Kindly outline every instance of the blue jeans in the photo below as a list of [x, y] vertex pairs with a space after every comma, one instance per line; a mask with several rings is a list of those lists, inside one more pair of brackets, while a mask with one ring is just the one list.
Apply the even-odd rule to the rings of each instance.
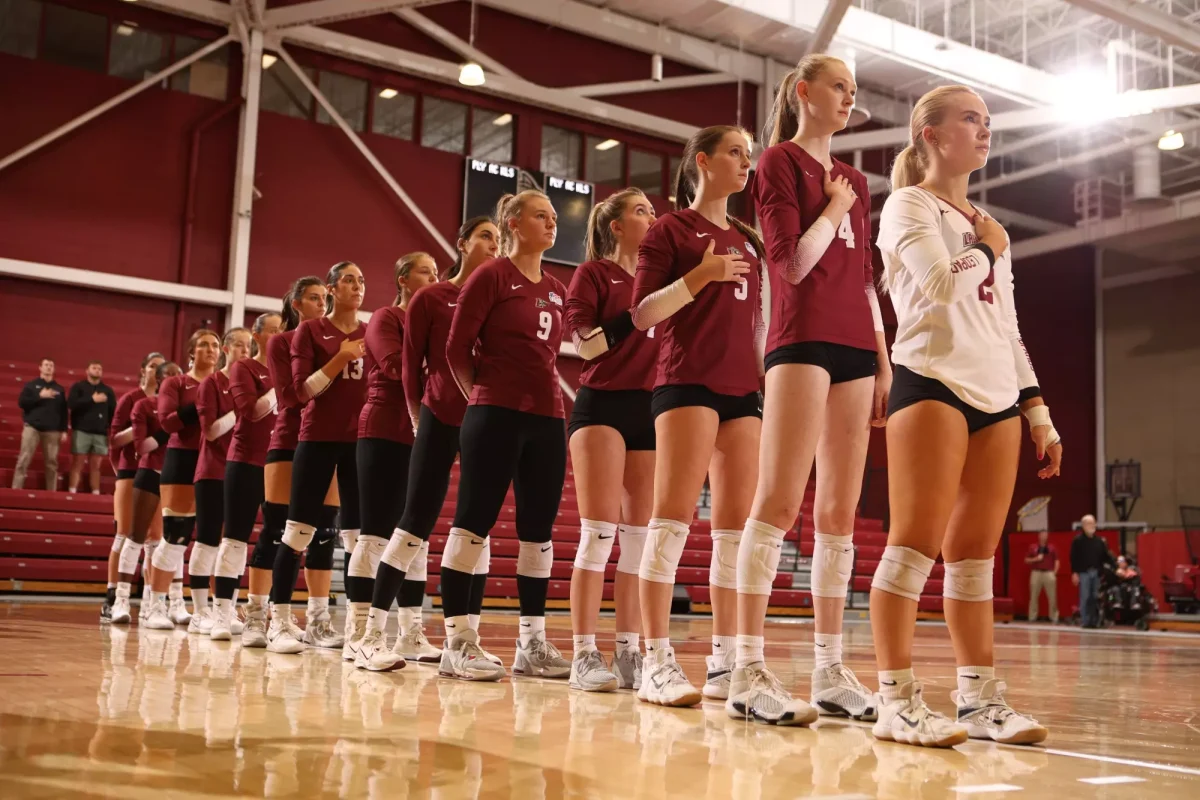
[[1080, 609], [1083, 626], [1094, 626], [1098, 624], [1098, 604], [1099, 572], [1093, 569], [1080, 574], [1079, 588], [1080, 592]]

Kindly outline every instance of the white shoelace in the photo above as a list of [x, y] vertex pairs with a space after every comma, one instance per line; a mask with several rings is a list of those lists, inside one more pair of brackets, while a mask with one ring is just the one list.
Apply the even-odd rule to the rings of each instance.
[[532, 640], [530, 647], [531, 654], [535, 659], [545, 662], [554, 659], [562, 660], [561, 653], [554, 644], [543, 638], [539, 637]]

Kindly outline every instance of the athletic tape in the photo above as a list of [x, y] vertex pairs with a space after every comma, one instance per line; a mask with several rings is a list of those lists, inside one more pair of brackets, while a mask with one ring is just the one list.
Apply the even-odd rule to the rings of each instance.
[[911, 548], [889, 545], [885, 549], [881, 560], [872, 579], [872, 588], [900, 596], [915, 602], [918, 601], [934, 565], [934, 560]]
[[993, 586], [994, 558], [986, 559], [966, 559], [955, 562], [946, 562], [943, 586], [943, 597], [947, 599], [966, 602], [984, 602], [993, 600]]

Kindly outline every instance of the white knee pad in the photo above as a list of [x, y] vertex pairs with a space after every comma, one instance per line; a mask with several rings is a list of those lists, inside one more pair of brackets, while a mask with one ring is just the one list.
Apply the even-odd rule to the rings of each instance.
[[753, 595], [770, 595], [777, 572], [781, 554], [781, 546], [786, 531], [756, 520], [748, 519], [736, 557], [736, 588], [739, 593]]
[[305, 551], [315, 535], [315, 527], [307, 524], [287, 520], [284, 532], [281, 538], [282, 543], [299, 553]]
[[816, 533], [814, 551], [811, 569], [811, 592], [814, 597], [845, 598], [853, 570], [854, 560], [854, 549], [851, 535], [839, 536], [821, 533]]
[[674, 583], [678, 566], [688, 535], [689, 527], [686, 523], [676, 520], [655, 518], [651, 520], [639, 570], [639, 577], [645, 580], [662, 583]]
[[218, 548], [214, 546], [200, 543], [194, 543], [188, 565], [188, 575], [193, 576], [211, 576], [216, 562]]
[[425, 582], [428, 576], [427, 567], [428, 563], [429, 543], [424, 541], [421, 547], [417, 548], [417, 553], [410, 563], [410, 567], [406, 572], [406, 580], [421, 582]]
[[913, 601], [918, 601], [934, 564], [934, 560], [911, 548], [888, 545], [872, 580], [872, 588], [900, 596]]
[[619, 525], [618, 530], [618, 542], [620, 549], [616, 570], [622, 573], [633, 575], [638, 574], [648, 532], [648, 528], [639, 526]]
[[487, 539], [460, 528], [452, 528], [442, 556], [441, 565], [443, 569], [447, 568], [468, 574], [473, 574]]
[[129, 575], [133, 575], [136, 571], [140, 555], [143, 549], [143, 545], [139, 545], [128, 539], [125, 539], [118, 562], [118, 570], [120, 574]]
[[517, 563], [517, 575], [534, 578], [550, 578], [553, 559], [553, 543], [548, 541], [543, 543], [520, 541]]
[[490, 571], [490, 537], [485, 540], [479, 557], [474, 570], [472, 574], [477, 575], [487, 575]]
[[112, 553], [120, 553], [122, 550], [127, 537], [121, 534], [115, 534], [111, 550]]
[[343, 529], [339, 531], [345, 553], [353, 553], [360, 533], [360, 529]]
[[736, 590], [738, 585], [737, 574], [738, 554], [742, 537], [742, 531], [732, 530], [712, 530], [711, 534], [713, 546], [710, 563], [709, 583], [717, 587]]
[[574, 564], [574, 568], [591, 571], [603, 572], [609, 560], [618, 529], [615, 523], [583, 519], [581, 523], [581, 538]]
[[240, 578], [245, 571], [247, 560], [247, 543], [232, 539], [224, 538], [218, 550], [215, 573], [216, 577], [227, 578]]
[[176, 577], [182, 577], [181, 573], [186, 546], [177, 544], [171, 544], [163, 542], [155, 551], [152, 562], [155, 569], [170, 573], [178, 573]]
[[382, 561], [392, 567], [407, 574], [423, 546], [428, 553], [428, 544], [415, 535], [396, 527], [382, 554]]
[[970, 602], [992, 601], [993, 597], [993, 582], [994, 558], [987, 559], [968, 559], [945, 563], [945, 573], [943, 585], [943, 598], [952, 600]]
[[375, 579], [377, 573], [378, 565], [388, 544], [387, 540], [374, 536], [362, 536], [357, 540], [350, 558], [347, 574], [352, 577]]

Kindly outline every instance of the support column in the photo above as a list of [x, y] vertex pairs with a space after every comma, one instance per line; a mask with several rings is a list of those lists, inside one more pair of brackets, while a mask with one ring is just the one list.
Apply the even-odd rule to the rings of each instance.
[[1094, 359], [1095, 384], [1094, 388], [1095, 416], [1095, 457], [1096, 461], [1095, 488], [1095, 500], [1096, 504], [1094, 514], [1099, 524], [1107, 520], [1106, 479], [1106, 404], [1105, 400], [1106, 380], [1103, 268], [1103, 248], [1096, 246], [1094, 254]]
[[260, 92], [262, 73], [263, 35], [261, 30], [253, 29], [249, 31], [249, 47], [245, 55], [242, 92], [244, 100], [240, 119], [231, 229], [228, 280], [228, 290], [233, 294], [226, 323], [226, 328], [242, 325], [245, 317], [248, 274], [248, 264], [254, 184]]

